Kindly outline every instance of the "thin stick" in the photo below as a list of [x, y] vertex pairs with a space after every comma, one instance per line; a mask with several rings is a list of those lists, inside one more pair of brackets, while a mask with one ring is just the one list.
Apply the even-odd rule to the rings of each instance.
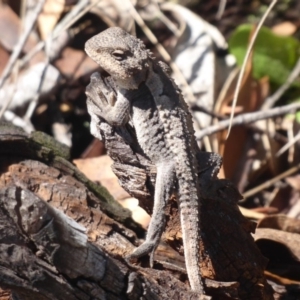
[[25, 31], [24, 31], [17, 44], [14, 48], [13, 53], [12, 53], [8, 62], [2, 74], [0, 81], [0, 89], [2, 88], [5, 82], [9, 76], [27, 40], [34, 26], [39, 14], [41, 11], [43, 7], [45, 0], [40, 0], [42, 1], [39, 1], [35, 9], [32, 14], [32, 17], [28, 26]]
[[225, 10], [226, 4], [227, 1], [225, 0], [220, 0], [220, 2], [218, 10], [216, 17], [217, 20], [220, 20], [222, 17]]
[[217, 124], [213, 125], [201, 130], [200, 132], [195, 135], [198, 140], [204, 137], [228, 128], [229, 125], [231, 124], [232, 127], [240, 125], [244, 125], [255, 122], [261, 120], [278, 116], [300, 110], [300, 103], [295, 103], [284, 106], [274, 108], [264, 111], [260, 111], [242, 114], [235, 117], [231, 120], [229, 119], [221, 121]]
[[237, 101], [242, 82], [246, 67], [248, 61], [255, 42], [259, 32], [262, 26], [270, 12], [273, 8], [277, 2], [277, 0], [273, 0], [257, 26], [249, 44], [243, 63], [241, 69], [234, 94], [231, 113], [230, 116], [230, 123], [226, 139], [227, 139], [230, 133], [231, 127], [231, 123], [233, 119], [234, 111]]
[[276, 157], [279, 157], [281, 155], [286, 151], [293, 145], [300, 140], [300, 132], [299, 132], [287, 143], [276, 153]]
[[242, 201], [244, 202], [245, 199], [256, 194], [261, 191], [270, 187], [282, 179], [287, 177], [287, 176], [291, 175], [296, 172], [300, 169], [300, 164], [297, 165], [282, 173], [272, 179], [267, 181], [260, 185], [250, 190], [246, 191], [243, 195], [244, 199]]
[[[27, 63], [28, 63], [31, 58], [35, 56], [38, 52], [42, 50], [49, 41], [50, 40], [55, 40], [61, 33], [69, 28], [79, 19], [86, 13], [99, 3], [102, 0], [96, 0], [87, 6], [74, 17], [68, 20], [68, 22], [62, 26], [60, 26], [59, 30], [57, 30], [44, 41], [39, 42], [31, 51], [24, 56], [20, 65], [20, 67], [22, 67]], [[64, 19], [64, 23], [65, 21], [67, 19]]]
[[1, 108], [0, 113], [0, 119], [2, 118], [5, 112], [9, 106], [13, 99], [13, 97], [17, 89], [17, 84], [19, 72], [19, 66], [17, 63], [16, 66], [12, 71], [12, 81], [11, 79], [13, 86], [12, 91], [10, 95], [8, 95], [5, 102]]

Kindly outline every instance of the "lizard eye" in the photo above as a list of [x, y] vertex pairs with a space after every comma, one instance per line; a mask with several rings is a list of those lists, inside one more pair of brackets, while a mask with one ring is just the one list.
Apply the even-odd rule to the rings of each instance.
[[118, 49], [114, 51], [113, 52], [112, 54], [115, 59], [120, 61], [124, 59], [125, 57], [125, 52], [122, 50]]

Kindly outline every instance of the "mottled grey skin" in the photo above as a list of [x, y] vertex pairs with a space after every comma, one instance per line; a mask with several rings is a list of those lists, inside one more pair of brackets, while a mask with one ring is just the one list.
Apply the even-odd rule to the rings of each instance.
[[[157, 63], [141, 41], [119, 28], [110, 28], [86, 41], [85, 48], [87, 54], [111, 75], [117, 87], [117, 97], [104, 92], [106, 102], [99, 96], [99, 92], [92, 88], [87, 89], [88, 100], [94, 103], [90, 109], [91, 115], [95, 114], [114, 126], [124, 126], [130, 119], [135, 129], [138, 142], [145, 153], [157, 168], [153, 214], [148, 230], [145, 242], [141, 245], [131, 254], [129, 258], [136, 258], [150, 253], [150, 264], [153, 265], [153, 254], [158, 245], [165, 226], [165, 208], [176, 182], [178, 187], [179, 203], [186, 266], [189, 279], [192, 290], [203, 293], [203, 288], [200, 270], [199, 235], [199, 205], [198, 197], [199, 193], [198, 186], [196, 153], [197, 149], [191, 116], [179, 90], [167, 73], [167, 66], [162, 63]], [[145, 101], [143, 96], [150, 93], [152, 101]], [[91, 80], [96, 80], [97, 75], [93, 75]]]

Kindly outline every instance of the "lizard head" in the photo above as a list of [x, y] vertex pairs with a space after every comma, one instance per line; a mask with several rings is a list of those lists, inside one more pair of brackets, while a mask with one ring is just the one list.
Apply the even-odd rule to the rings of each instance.
[[85, 45], [85, 52], [108, 73], [109, 73], [116, 82], [119, 87], [127, 89], [137, 89], [141, 83], [145, 81], [147, 76], [150, 63], [150, 58], [143, 42], [129, 34], [122, 29], [117, 27], [111, 27], [88, 40]]

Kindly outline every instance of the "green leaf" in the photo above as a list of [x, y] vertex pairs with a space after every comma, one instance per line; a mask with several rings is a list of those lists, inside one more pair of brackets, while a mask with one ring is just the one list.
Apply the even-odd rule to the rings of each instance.
[[[254, 46], [253, 61], [253, 74], [254, 78], [259, 79], [265, 76], [268, 76], [271, 83], [278, 85], [280, 85], [284, 83], [295, 65], [299, 56], [300, 44], [298, 40], [292, 37], [280, 36], [275, 34], [269, 29], [263, 26], [259, 32], [259, 33]], [[232, 35], [229, 41], [229, 48], [231, 53], [236, 57], [238, 65], [242, 65], [250, 39], [250, 34], [253, 29], [253, 25], [249, 24], [245, 24], [238, 27]], [[294, 86], [300, 87], [300, 83], [295, 83]]]

